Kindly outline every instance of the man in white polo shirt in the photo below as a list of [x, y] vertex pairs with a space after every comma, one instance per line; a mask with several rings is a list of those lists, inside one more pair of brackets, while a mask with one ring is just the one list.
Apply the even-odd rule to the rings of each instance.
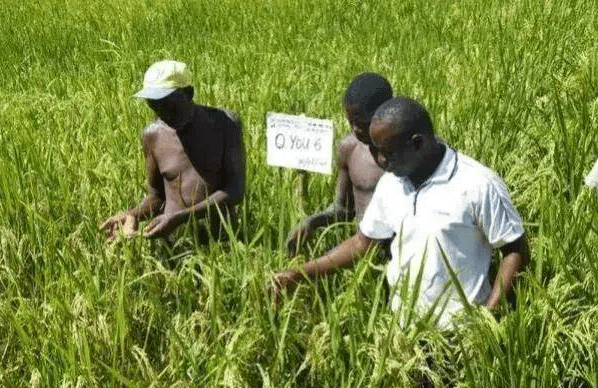
[[[437, 140], [427, 110], [416, 101], [406, 98], [393, 98], [380, 106], [371, 121], [370, 135], [378, 153], [378, 162], [387, 171], [381, 178], [356, 234], [323, 257], [304, 264], [303, 270], [291, 270], [278, 273], [275, 279], [279, 289], [293, 289], [304, 276], [313, 277], [322, 275], [352, 264], [359, 254], [365, 253], [374, 242], [394, 236], [391, 248], [392, 258], [387, 267], [387, 279], [392, 292], [391, 306], [395, 311], [404, 302], [398, 292], [405, 280], [409, 286], [410, 296], [415, 298], [414, 308], [418, 314], [434, 313], [439, 319], [438, 326], [446, 326], [453, 314], [461, 309], [463, 296], [471, 303], [496, 308], [502, 296], [510, 291], [519, 272], [528, 260], [527, 245], [520, 217], [511, 202], [504, 183], [494, 172]], [[493, 285], [489, 282], [488, 273], [494, 248], [500, 248], [503, 256], [499, 270]]]

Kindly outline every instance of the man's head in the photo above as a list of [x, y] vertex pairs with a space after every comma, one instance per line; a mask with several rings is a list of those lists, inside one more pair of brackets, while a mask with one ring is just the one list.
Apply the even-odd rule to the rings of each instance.
[[435, 137], [432, 123], [428, 113], [422, 105], [411, 99], [404, 97], [390, 99], [381, 105], [375, 113], [371, 121], [370, 130], [370, 136], [378, 152], [377, 161], [384, 169], [400, 177], [425, 177], [434, 171], [429, 171], [432, 163], [436, 162], [435, 157], [439, 151], [438, 143]]
[[167, 96], [176, 90], [185, 88], [191, 86], [190, 75], [185, 64], [183, 63], [171, 60], [165, 60], [154, 63], [149, 67], [144, 76], [143, 89], [133, 95], [138, 98], [142, 98], [150, 100], [159, 100]]
[[194, 92], [190, 82], [190, 74], [185, 64], [180, 62], [169, 60], [165, 60], [154, 63], [150, 66], [146, 72], [144, 77], [143, 88], [133, 96], [145, 99], [150, 108], [163, 120], [167, 123], [172, 126], [186, 120], [189, 112], [189, 105], [192, 100]]
[[357, 138], [364, 143], [370, 143], [369, 130], [370, 122], [377, 108], [384, 102], [391, 98], [393, 93], [392, 88], [387, 80], [378, 74], [370, 73], [363, 73], [356, 77], [350, 84], [345, 93], [343, 103], [347, 119], [349, 122]]

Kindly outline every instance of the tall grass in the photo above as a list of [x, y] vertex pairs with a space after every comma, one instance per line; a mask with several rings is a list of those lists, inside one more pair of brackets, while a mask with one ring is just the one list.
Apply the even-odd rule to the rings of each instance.
[[[0, 37], [3, 59], [0, 63], [0, 348], [0, 385], [8, 387], [190, 386], [225, 387], [410, 387], [429, 381], [435, 386], [486, 387], [598, 387], [598, 263], [598, 197], [581, 183], [598, 154], [598, 7], [595, 1], [542, 0], [436, 2], [432, 1], [349, 2], [337, 1], [156, 1], [79, 0], [28, 2], [4, 0]], [[305, 200], [299, 201], [301, 178], [296, 172], [266, 166], [264, 118], [268, 110], [330, 118], [335, 122], [337, 141], [348, 131], [339, 102], [349, 80], [364, 70], [385, 74], [399, 94], [414, 96], [429, 108], [439, 135], [455, 147], [489, 165], [505, 178], [531, 241], [532, 261], [517, 289], [517, 308], [502, 306], [497, 318], [478, 308], [453, 330], [445, 333], [424, 322], [403, 327], [389, 310], [382, 266], [371, 252], [354, 268], [302, 286], [276, 310], [267, 295], [268, 284], [275, 270], [304, 262], [304, 255], [290, 261], [284, 255], [284, 236], [301, 217], [326, 206], [333, 199], [334, 176], [310, 175]], [[131, 98], [150, 63], [168, 57], [190, 64], [198, 102], [237, 110], [244, 122], [248, 185], [236, 238], [202, 247], [194, 241], [193, 223], [181, 229], [176, 245], [139, 238], [109, 245], [97, 228], [103, 219], [136, 203], [143, 196], [145, 176], [140, 137], [143, 126], [152, 118], [148, 108]], [[355, 226], [335, 225], [307, 249], [307, 255], [321, 254], [350, 234]]]

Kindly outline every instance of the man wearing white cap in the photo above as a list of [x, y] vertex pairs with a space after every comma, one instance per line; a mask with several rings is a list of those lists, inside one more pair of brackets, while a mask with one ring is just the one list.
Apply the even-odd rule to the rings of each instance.
[[198, 105], [192, 102], [194, 90], [190, 83], [190, 75], [184, 63], [168, 60], [155, 63], [145, 73], [143, 88], [134, 96], [145, 100], [158, 117], [143, 130], [143, 141], [148, 177], [149, 193], [138, 206], [108, 219], [100, 228], [107, 230], [110, 241], [116, 238], [118, 230], [122, 228], [125, 236], [130, 237], [136, 234], [138, 221], [155, 216], [145, 229], [144, 237], [169, 237], [176, 228], [191, 218], [208, 219], [209, 231], [213, 233], [219, 229], [219, 212], [225, 214], [243, 198], [245, 186], [245, 160], [240, 122], [233, 116], [224, 110]]

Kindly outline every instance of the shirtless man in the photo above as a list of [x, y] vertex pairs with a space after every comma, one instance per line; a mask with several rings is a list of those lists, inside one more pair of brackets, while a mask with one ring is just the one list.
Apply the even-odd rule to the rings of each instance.
[[163, 237], [168, 238], [175, 229], [192, 217], [208, 219], [210, 232], [218, 231], [219, 223], [218, 209], [224, 214], [243, 197], [245, 185], [245, 161], [240, 123], [230, 114], [221, 110], [192, 103], [193, 88], [190, 84], [190, 76], [185, 64], [174, 61], [163, 61], [153, 64], [147, 71], [144, 78], [144, 88], [134, 96], [145, 99], [151, 109], [157, 114], [158, 118], [144, 129], [143, 142], [148, 178], [149, 193], [138, 206], [108, 219], [100, 228], [107, 230], [110, 240], [115, 240], [121, 227], [126, 238], [137, 234], [138, 221], [155, 216], [146, 228], [143, 235], [149, 238]]
[[[511, 291], [519, 274], [529, 262], [529, 252], [521, 218], [512, 203], [505, 184], [496, 173], [474, 160], [451, 148], [436, 137], [430, 116], [424, 106], [409, 98], [402, 97], [391, 99], [382, 104], [371, 119], [370, 136], [377, 150], [377, 161], [386, 171], [380, 179], [373, 196], [356, 233], [324, 256], [305, 263], [301, 268], [278, 272], [275, 278], [275, 295], [278, 300], [283, 290], [293, 291], [300, 281], [330, 274], [344, 267], [350, 267], [372, 246], [382, 239], [392, 238], [391, 259], [386, 268], [387, 281], [391, 292], [390, 306], [395, 312], [404, 307], [412, 310], [419, 318], [432, 317], [440, 328], [450, 327], [453, 316], [463, 309], [470, 309], [471, 304], [484, 305], [490, 310], [495, 309], [505, 295]], [[492, 282], [487, 273], [497, 248], [501, 251], [502, 257], [496, 278]]]
[[392, 97], [392, 89], [387, 80], [377, 74], [365, 73], [356, 77], [351, 83], [345, 93], [343, 104], [347, 119], [354, 133], [345, 137], [339, 147], [339, 172], [337, 192], [335, 202], [322, 212], [310, 216], [291, 232], [287, 240], [287, 248], [290, 256], [296, 256], [302, 246], [318, 227], [326, 226], [339, 221], [348, 221], [355, 218], [360, 222], [370, 201], [377, 183], [384, 171], [376, 164], [374, 156], [375, 152], [369, 136], [369, 127], [372, 116], [378, 107], [384, 102]]

